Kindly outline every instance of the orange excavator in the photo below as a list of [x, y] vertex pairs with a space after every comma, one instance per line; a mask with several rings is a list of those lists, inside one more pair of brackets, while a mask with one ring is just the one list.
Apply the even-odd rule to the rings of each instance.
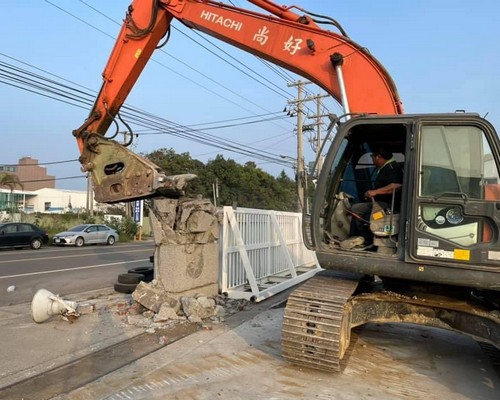
[[[363, 47], [351, 40], [335, 20], [295, 6], [280, 6], [268, 0], [247, 0], [264, 11], [256, 12], [209, 0], [135, 0], [129, 7], [117, 41], [103, 73], [103, 85], [88, 118], [74, 133], [78, 143], [83, 170], [92, 173], [96, 201], [110, 203], [158, 196], [177, 197], [183, 194], [183, 179], [166, 175], [158, 166], [140, 157], [104, 134], [119, 115], [120, 108], [159, 43], [170, 35], [170, 24], [173, 19], [296, 73], [320, 86], [342, 106], [345, 114], [333, 119], [328, 131], [335, 129], [336, 133], [323, 164], [303, 220], [304, 241], [315, 253], [324, 270], [292, 293], [287, 301], [282, 332], [282, 354], [288, 360], [299, 365], [339, 372], [352, 328], [369, 322], [402, 322], [425, 325], [457, 331], [500, 348], [500, 142], [492, 125], [475, 113], [458, 113], [405, 115], [394, 83], [385, 68]], [[372, 188], [376, 170], [369, 156], [381, 148], [390, 153], [402, 172], [403, 180], [399, 193], [392, 193], [393, 202], [385, 208], [374, 203], [370, 217], [361, 221], [373, 236], [373, 244], [365, 247], [348, 247], [341, 245], [348, 237], [352, 218], [360, 218], [350, 210], [352, 201], [362, 201], [363, 193]]]

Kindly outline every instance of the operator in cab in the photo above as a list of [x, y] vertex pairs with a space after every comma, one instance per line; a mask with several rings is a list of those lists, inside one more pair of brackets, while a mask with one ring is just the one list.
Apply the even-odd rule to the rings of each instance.
[[342, 241], [340, 245], [343, 249], [366, 248], [371, 247], [373, 240], [373, 235], [370, 230], [369, 223], [374, 200], [385, 210], [390, 210], [394, 204], [393, 212], [398, 212], [400, 207], [401, 199], [401, 190], [403, 179], [403, 171], [400, 166], [393, 157], [392, 152], [381, 147], [371, 154], [372, 159], [376, 169], [375, 174], [374, 189], [368, 190], [364, 194], [364, 198], [369, 201], [359, 203], [352, 205], [351, 210], [352, 217], [351, 221], [349, 238]]

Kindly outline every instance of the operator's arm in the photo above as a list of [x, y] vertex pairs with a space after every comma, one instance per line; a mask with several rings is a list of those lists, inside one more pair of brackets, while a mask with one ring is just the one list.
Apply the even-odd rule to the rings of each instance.
[[364, 195], [366, 199], [369, 199], [378, 195], [384, 195], [391, 194], [396, 191], [401, 189], [402, 185], [401, 183], [392, 183], [380, 188], [366, 191]]

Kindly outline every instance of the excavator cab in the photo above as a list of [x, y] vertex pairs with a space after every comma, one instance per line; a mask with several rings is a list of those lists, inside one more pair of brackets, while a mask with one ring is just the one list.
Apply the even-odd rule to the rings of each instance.
[[343, 245], [345, 239], [349, 238], [351, 219], [358, 219], [359, 223], [371, 231], [374, 238], [373, 246], [364, 248], [362, 244], [353, 249], [357, 251], [366, 250], [381, 252], [387, 251], [393, 253], [396, 249], [399, 227], [399, 216], [401, 205], [401, 191], [393, 191], [390, 202], [381, 204], [372, 199], [373, 203], [370, 217], [364, 219], [351, 210], [352, 204], [368, 201], [363, 198], [365, 192], [374, 188], [374, 183], [377, 173], [372, 157], [373, 152], [382, 147], [392, 153], [399, 169], [404, 170], [407, 135], [407, 130], [404, 125], [390, 124], [381, 124], [368, 129], [353, 128], [346, 139], [341, 142], [335, 159], [330, 169], [327, 186], [327, 196], [334, 199], [333, 202], [327, 201], [323, 210], [324, 222], [324, 233], [326, 241], [331, 248], [339, 247], [345, 249], [350, 249]]
[[[321, 265], [327, 269], [338, 269], [366, 274], [496, 290], [500, 290], [500, 243], [499, 239], [500, 215], [500, 183], [499, 172], [500, 148], [498, 138], [491, 124], [476, 114], [454, 114], [405, 115], [397, 116], [359, 116], [341, 124], [324, 162], [312, 199], [311, 213], [304, 216], [306, 244], [316, 251]], [[403, 186], [399, 193], [394, 193], [391, 207], [372, 212], [372, 218], [368, 223], [374, 235], [374, 246], [367, 249], [345, 249], [337, 244], [348, 236], [350, 222], [349, 203], [364, 201], [362, 193], [372, 188], [376, 171], [369, 155], [379, 146], [389, 149], [404, 172]]]
[[[282, 332], [282, 350], [285, 358], [297, 364], [332, 371], [341, 371], [341, 360], [349, 344], [351, 328], [370, 322], [404, 322], [443, 328], [464, 333], [500, 348], [499, 332], [500, 286], [500, 147], [498, 137], [489, 122], [473, 114], [429, 114], [431, 115], [367, 116], [354, 117], [340, 125], [323, 164], [312, 199], [310, 214], [304, 214], [304, 239], [309, 248], [314, 249], [320, 265], [325, 269], [292, 293], [287, 301]], [[374, 166], [369, 156], [373, 150], [382, 147], [390, 149], [403, 171], [402, 187], [389, 206], [378, 208], [375, 203], [368, 223], [374, 236], [373, 246], [366, 248], [347, 248], [341, 245], [349, 230], [350, 219], [349, 208], [351, 201], [364, 201], [363, 195], [374, 181]]]

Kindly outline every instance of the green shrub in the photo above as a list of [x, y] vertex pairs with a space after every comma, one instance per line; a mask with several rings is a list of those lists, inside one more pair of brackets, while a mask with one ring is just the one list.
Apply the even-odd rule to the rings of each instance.
[[111, 218], [107, 224], [109, 226], [114, 229], [119, 233], [120, 237], [120, 241], [127, 241], [132, 239], [138, 232], [138, 227], [131, 217], [122, 217], [120, 221], [118, 218]]

